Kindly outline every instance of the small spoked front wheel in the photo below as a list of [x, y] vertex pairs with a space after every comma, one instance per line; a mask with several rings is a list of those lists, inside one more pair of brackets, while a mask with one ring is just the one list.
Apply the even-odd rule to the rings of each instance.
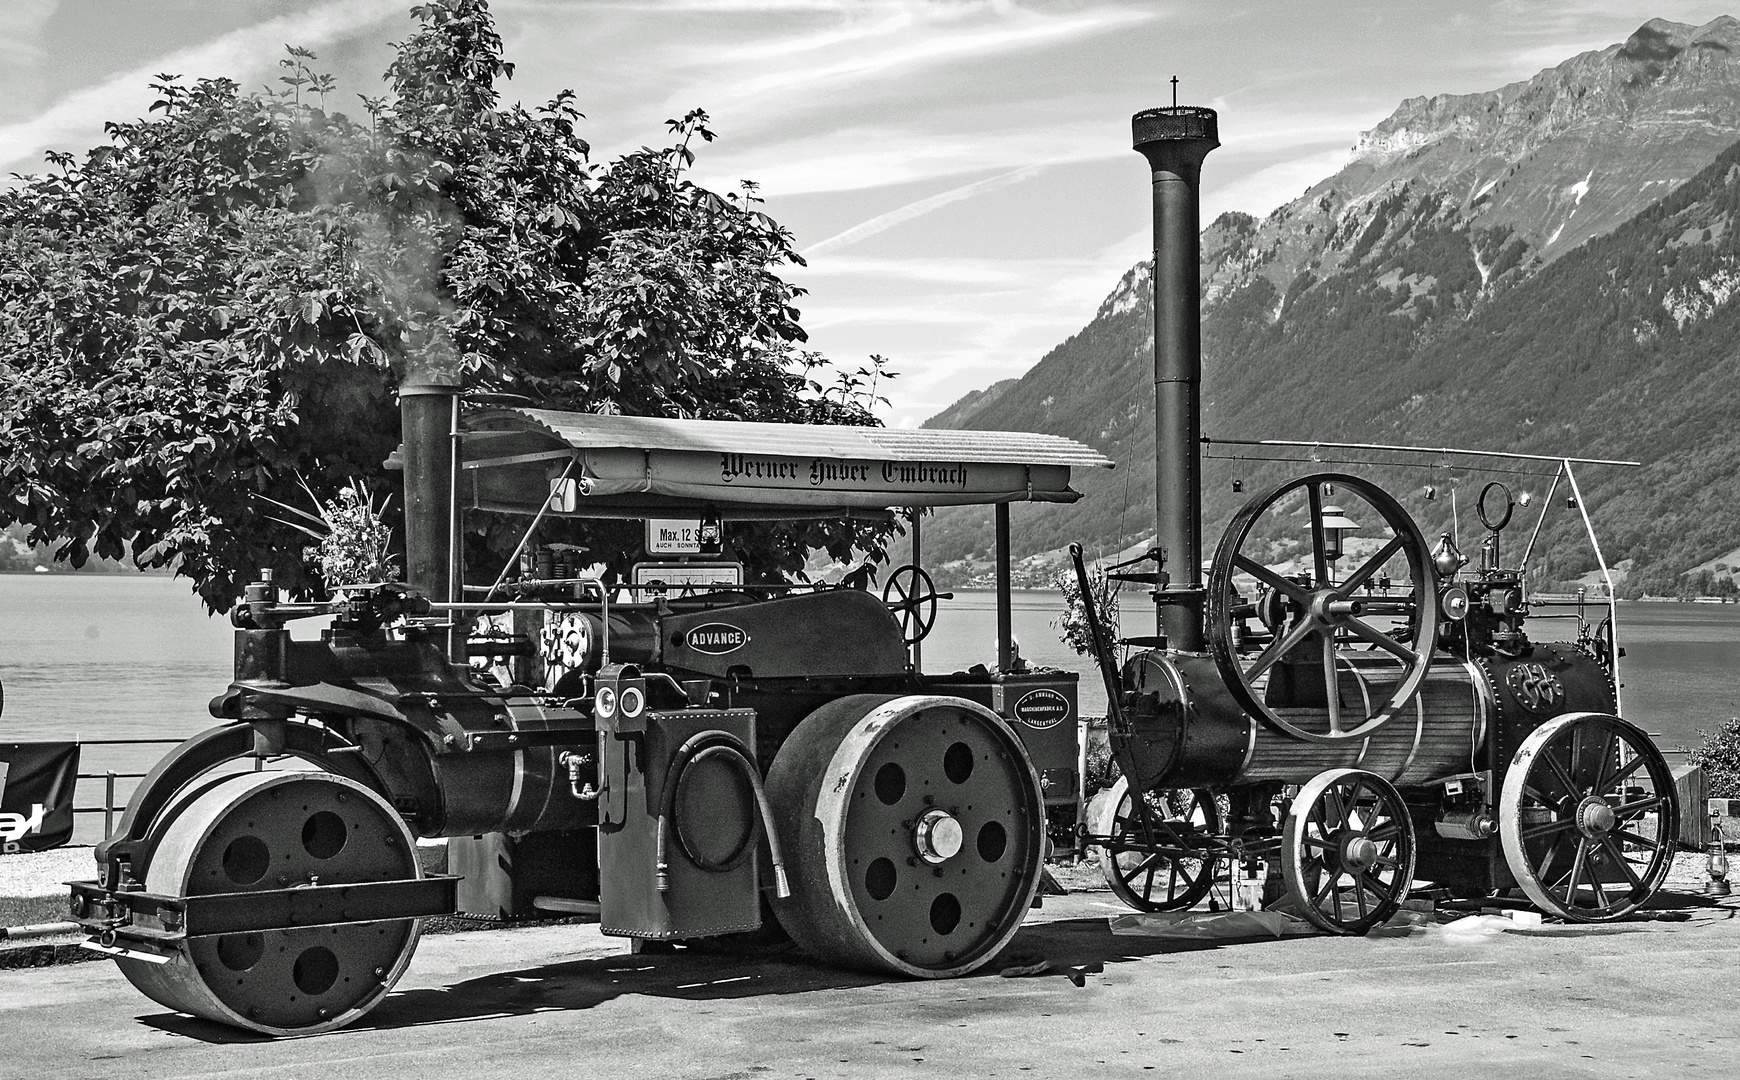
[[1142, 815], [1125, 777], [1119, 777], [1110, 789], [1102, 819], [1095, 823], [1095, 832], [1107, 838], [1101, 850], [1103, 876], [1112, 892], [1124, 903], [1137, 910], [1153, 912], [1189, 909], [1203, 899], [1212, 887], [1217, 865], [1221, 815], [1214, 795], [1209, 791], [1184, 789], [1152, 791], [1142, 795], [1149, 813]]
[[1362, 934], [1392, 917], [1411, 889], [1415, 860], [1414, 836], [1406, 805], [1393, 785], [1374, 773], [1356, 769], [1334, 769], [1320, 774], [1302, 786], [1287, 812], [1283, 840], [1283, 873], [1299, 914], [1318, 927], [1337, 934]]

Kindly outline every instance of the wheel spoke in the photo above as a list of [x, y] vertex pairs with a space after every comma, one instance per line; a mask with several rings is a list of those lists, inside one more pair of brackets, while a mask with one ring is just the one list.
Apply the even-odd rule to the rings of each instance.
[[1523, 790], [1525, 794], [1532, 798], [1543, 807], [1557, 810], [1560, 800], [1553, 799], [1537, 788], [1525, 783]]
[[1322, 637], [1323, 647], [1322, 656], [1326, 689], [1326, 703], [1328, 712], [1329, 734], [1334, 735], [1342, 735], [1340, 699], [1336, 661], [1332, 634], [1326, 632]]
[[1561, 832], [1575, 827], [1575, 822], [1569, 818], [1522, 830], [1520, 834], [1522, 840], [1526, 841]]
[[1568, 903], [1574, 904], [1580, 876], [1582, 872], [1589, 848], [1587, 838], [1579, 838], [1578, 843], [1566, 881], [1565, 893]]
[[1600, 908], [1608, 908], [1611, 904], [1597, 869], [1592, 867], [1589, 876], [1589, 883]]
[[1267, 567], [1246, 556], [1241, 554], [1233, 556], [1234, 565], [1302, 605], [1308, 605], [1311, 598], [1311, 592], [1296, 582], [1286, 578]]
[[1336, 876], [1328, 873], [1325, 867], [1324, 885], [1311, 900], [1310, 907], [1319, 908], [1326, 894], [1335, 888]]
[[1136, 875], [1153, 869], [1155, 864], [1160, 857], [1160, 853], [1156, 852], [1147, 855], [1143, 860], [1129, 870], [1125, 876], [1127, 880], [1133, 879]]
[[1404, 547], [1405, 540], [1400, 536], [1396, 536], [1363, 564], [1337, 588], [1343, 597], [1349, 595], [1371, 577], [1397, 553]]
[[1620, 848], [1610, 835], [1603, 838], [1603, 845], [1610, 857], [1620, 868], [1634, 890], [1638, 890], [1644, 887], [1643, 882], [1638, 876]]
[[1328, 585], [1328, 568], [1326, 546], [1322, 517], [1322, 497], [1320, 487], [1314, 479], [1306, 484], [1315, 574], [1314, 583], [1320, 588]]
[[1324, 811], [1325, 834], [1330, 831], [1328, 816], [1329, 811], [1333, 809], [1335, 816], [1335, 828], [1345, 828], [1348, 820], [1347, 811], [1340, 791], [1332, 786], [1324, 790], [1323, 799], [1321, 805]]
[[1264, 650], [1250, 668], [1245, 670], [1246, 681], [1253, 681], [1266, 671], [1283, 656], [1302, 643], [1316, 630], [1315, 624], [1308, 619], [1301, 619], [1281, 637], [1279, 637]]
[[1643, 755], [1637, 755], [1631, 762], [1608, 779], [1604, 785], [1598, 787], [1597, 792], [1603, 794], [1610, 788], [1616, 788], [1646, 763]]
[[1661, 796], [1654, 796], [1630, 803], [1625, 803], [1613, 809], [1617, 818], [1624, 820], [1631, 816], [1638, 816], [1647, 811], [1664, 804], [1666, 800]]
[[1355, 636], [1377, 646], [1401, 659], [1405, 664], [1412, 665], [1418, 662], [1420, 658], [1418, 653], [1356, 617], [1350, 617], [1340, 626]]
[[1563, 842], [1567, 838], [1562, 833], [1552, 841], [1535, 872], [1536, 879], [1545, 883], [1552, 864]]
[[1608, 772], [1610, 765], [1617, 766], [1616, 742], [1617, 738], [1616, 733], [1608, 732], [1602, 744], [1594, 789], [1594, 793], [1602, 793], [1606, 791], [1609, 783]]
[[1610, 835], [1617, 837], [1641, 847], [1647, 848], [1653, 851], [1659, 849], [1660, 841], [1623, 829], [1616, 829]]
[[1549, 752], [1543, 751], [1542, 758], [1547, 765], [1548, 770], [1564, 789], [1567, 795], [1573, 798], [1579, 798], [1582, 793], [1574, 780], [1561, 763]]

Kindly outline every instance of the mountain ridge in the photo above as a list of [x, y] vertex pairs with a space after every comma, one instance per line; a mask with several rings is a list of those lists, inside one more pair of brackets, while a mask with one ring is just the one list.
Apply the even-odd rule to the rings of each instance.
[[[1587, 495], [1605, 501], [1619, 533], [1608, 561], [1633, 560], [1634, 587], [1673, 588], [1677, 574], [1735, 546], [1740, 518], [1708, 500], [1740, 462], [1706, 406], [1740, 383], [1731, 346], [1740, 339], [1729, 301], [1740, 292], [1733, 191], [1740, 162], [1740, 21], [1725, 17], [1698, 27], [1652, 19], [1623, 43], [1573, 58], [1528, 80], [1482, 94], [1411, 99], [1366, 137], [1367, 154], [1264, 219], [1225, 214], [1203, 231], [1205, 432], [1389, 443], [1421, 441], [1578, 454], [1586, 443], [1649, 462], [1636, 481], [1591, 475]], [[968, 428], [1019, 427], [1075, 437], [1115, 457], [1119, 471], [1078, 477], [1089, 500], [1072, 507], [1023, 508], [1019, 555], [1079, 539], [1118, 549], [1152, 526], [1152, 402], [1132, 389], [1152, 382], [1149, 267], [1140, 263], [1124, 274], [1085, 327], [1050, 351], [1030, 372], [964, 417], [938, 416]], [[1211, 461], [1204, 466], [1207, 542], [1236, 505], [1229, 482], [1241, 473], [1252, 485], [1279, 466]], [[987, 525], [970, 511], [955, 511], [926, 531], [928, 551], [944, 561], [984, 550]], [[1570, 522], [1543, 532], [1544, 549], [1565, 578], [1588, 572], [1593, 560], [1572, 553]], [[1513, 171], [1484, 194], [1469, 177], [1492, 177], [1496, 159]], [[1476, 145], [1466, 133], [1484, 124], [1504, 137]], [[1705, 509], [1690, 518], [1664, 492]], [[1639, 162], [1649, 132], [1663, 145]], [[1423, 505], [1416, 512], [1433, 519], [1443, 508]]]

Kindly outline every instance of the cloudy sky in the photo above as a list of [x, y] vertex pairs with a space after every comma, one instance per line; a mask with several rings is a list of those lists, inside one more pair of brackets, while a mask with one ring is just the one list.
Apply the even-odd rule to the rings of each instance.
[[[880, 352], [903, 374], [888, 389], [890, 424], [914, 424], [968, 391], [1026, 371], [1052, 346], [1078, 329], [1148, 244], [1147, 169], [1129, 147], [1129, 115], [1169, 101], [1175, 74], [1181, 103], [1218, 107], [1223, 144], [1204, 168], [1204, 211], [1267, 212], [1338, 168], [1355, 139], [1410, 96], [1484, 91], [1621, 40], [1652, 16], [1700, 25], [1740, 5], [1684, 0], [566, 0], [496, 0], [494, 7], [516, 75], [506, 92], [536, 104], [571, 86], [588, 118], [585, 132], [600, 159], [662, 138], [664, 120], [697, 106], [710, 111], [719, 138], [697, 162], [701, 180], [720, 187], [758, 180], [774, 215], [794, 231], [810, 265], [790, 276], [811, 291], [802, 306], [813, 345], [846, 365]], [[254, 86], [273, 80], [285, 43], [313, 48], [346, 91], [334, 108], [354, 108], [356, 92], [378, 93], [390, 46], [408, 32], [410, 0], [0, 0], [0, 172], [37, 170], [45, 149], [83, 150], [101, 141], [103, 121], [144, 115], [154, 74], [227, 75]]]

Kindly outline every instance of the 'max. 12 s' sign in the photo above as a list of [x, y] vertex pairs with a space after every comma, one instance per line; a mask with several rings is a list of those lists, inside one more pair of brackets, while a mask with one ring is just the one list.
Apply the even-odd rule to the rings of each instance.
[[717, 555], [722, 552], [722, 525], [719, 517], [704, 517], [691, 519], [648, 518], [646, 522], [646, 551], [652, 555], [690, 554]]

